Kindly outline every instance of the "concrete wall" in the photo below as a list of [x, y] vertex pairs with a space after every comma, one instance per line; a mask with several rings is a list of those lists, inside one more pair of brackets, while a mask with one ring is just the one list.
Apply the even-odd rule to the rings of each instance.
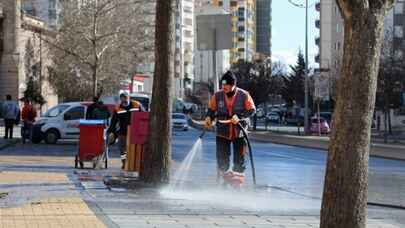
[[3, 11], [5, 18], [3, 23], [4, 45], [5, 48], [0, 61], [0, 100], [4, 100], [6, 94], [11, 94], [14, 100], [22, 97], [26, 86], [26, 72], [25, 65], [26, 45], [29, 39], [34, 49], [34, 61], [39, 62], [40, 52], [42, 55], [42, 94], [48, 103], [43, 106], [43, 111], [57, 103], [57, 96], [47, 80], [48, 76], [47, 66], [51, 65], [51, 61], [48, 57], [46, 44], [41, 43], [39, 35], [31, 30], [22, 28], [22, 20], [25, 16], [22, 17], [20, 13], [20, 0], [3, 0]]
[[4, 37], [3, 44], [4, 50], [1, 57], [0, 64], [0, 100], [4, 100], [6, 94], [11, 94], [15, 99], [18, 95], [18, 64], [20, 56], [16, 48], [18, 32], [17, 25], [20, 24], [20, 11], [18, 10], [20, 6], [20, 0], [3, 0], [2, 3], [4, 17], [3, 24], [3, 33]]

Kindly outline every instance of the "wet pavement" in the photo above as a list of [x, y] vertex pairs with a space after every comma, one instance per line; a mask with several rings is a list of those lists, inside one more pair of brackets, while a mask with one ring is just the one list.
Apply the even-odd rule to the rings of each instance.
[[[109, 170], [92, 170], [74, 171], [73, 166], [73, 157], [77, 150], [76, 144], [70, 142], [57, 145], [16, 145], [0, 151], [0, 172], [44, 172], [66, 174], [67, 180], [56, 182], [49, 181], [10, 183], [0, 180], [0, 191], [10, 194], [0, 201], [0, 207], [10, 207], [51, 197], [77, 197], [82, 199], [107, 227], [312, 227], [317, 227], [322, 193], [326, 154], [321, 151], [256, 142], [252, 142], [255, 158], [258, 188], [252, 188], [249, 162], [247, 172], [248, 182], [246, 188], [238, 190], [218, 188], [216, 182], [215, 139], [213, 134], [207, 134], [203, 141], [202, 153], [198, 154], [190, 170], [189, 178], [185, 189], [173, 191], [162, 189], [143, 188], [130, 190], [120, 188], [108, 189], [103, 183], [103, 177], [120, 175], [117, 150], [112, 151], [113, 164]], [[405, 205], [405, 162], [375, 158], [370, 158], [370, 201], [387, 204]], [[369, 207], [370, 223], [376, 225], [371, 227], [399, 227], [405, 227], [405, 211], [380, 207]], [[173, 152], [174, 168], [178, 167], [198, 137], [199, 132], [192, 130], [188, 132], [174, 132]]]

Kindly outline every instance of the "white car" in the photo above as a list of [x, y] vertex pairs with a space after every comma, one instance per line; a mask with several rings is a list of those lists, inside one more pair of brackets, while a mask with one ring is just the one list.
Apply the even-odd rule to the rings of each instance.
[[181, 113], [173, 113], [172, 116], [172, 125], [173, 129], [178, 130], [188, 131], [189, 130], [188, 119], [186, 115]]
[[[81, 119], [85, 119], [87, 108], [92, 102], [72, 102], [68, 103], [63, 103], [56, 106], [50, 109], [45, 113], [34, 123], [32, 137], [32, 143], [39, 143], [43, 140], [48, 144], [54, 144], [60, 139], [78, 139], [80, 132], [78, 126]], [[114, 105], [106, 105], [110, 111], [114, 108]]]
[[266, 117], [267, 121], [275, 123], [280, 123], [281, 121], [280, 122], [280, 117], [278, 113], [276, 112], [271, 112], [269, 113], [268, 113]]

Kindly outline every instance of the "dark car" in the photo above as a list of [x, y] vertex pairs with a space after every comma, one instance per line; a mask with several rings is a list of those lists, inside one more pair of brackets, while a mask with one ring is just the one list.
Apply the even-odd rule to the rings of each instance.
[[288, 125], [298, 125], [303, 126], [304, 124], [304, 117], [302, 116], [287, 116], [284, 121]]

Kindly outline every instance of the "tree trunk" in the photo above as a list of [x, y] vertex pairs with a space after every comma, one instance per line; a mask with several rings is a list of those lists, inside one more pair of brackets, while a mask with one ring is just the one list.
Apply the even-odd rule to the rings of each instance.
[[92, 75], [92, 84], [93, 82], [92, 88], [93, 86], [92, 91], [93, 97], [97, 96], [97, 89], [98, 91], [97, 85], [98, 81], [97, 83], [97, 67], [93, 67], [92, 72], [93, 70]]
[[169, 182], [170, 173], [171, 145], [171, 96], [172, 76], [170, 70], [171, 30], [172, 4], [173, 0], [157, 0], [156, 6], [155, 45], [155, 65], [153, 85], [153, 92], [150, 117], [149, 130], [149, 135], [145, 153], [145, 170], [142, 178], [148, 183], [157, 185]]
[[321, 213], [321, 228], [366, 228], [367, 204], [368, 168], [371, 128], [377, 83], [377, 76], [382, 39], [384, 18], [388, 9], [392, 2], [390, 0], [372, 1], [365, 0], [354, 1], [337, 0], [345, 22], [344, 39], [344, 52], [341, 76], [338, 87], [338, 97], [333, 119], [334, 125], [330, 142]]

